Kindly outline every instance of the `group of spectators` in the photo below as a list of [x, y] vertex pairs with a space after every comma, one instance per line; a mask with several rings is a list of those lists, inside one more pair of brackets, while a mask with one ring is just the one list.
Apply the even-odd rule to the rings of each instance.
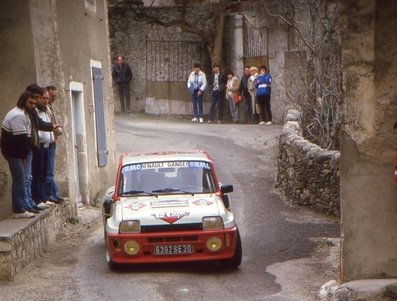
[[[239, 123], [240, 115], [239, 117], [240, 106], [245, 110], [248, 123], [272, 125], [272, 115], [270, 102], [272, 77], [264, 64], [259, 69], [259, 74], [257, 68], [253, 66], [246, 66], [241, 80], [238, 79], [231, 70], [223, 74], [218, 64], [214, 64], [212, 73], [209, 79], [209, 84], [211, 91], [211, 100], [210, 109], [208, 115], [208, 123], [213, 123], [216, 107], [218, 110], [218, 123], [223, 123], [223, 103], [225, 98], [228, 103], [232, 119], [234, 123]], [[193, 111], [194, 116], [192, 122], [204, 123], [203, 112], [203, 95], [207, 85], [207, 81], [205, 73], [201, 69], [200, 64], [196, 63], [193, 67], [193, 71], [190, 74], [187, 82], [187, 86], [192, 97]]]
[[57, 139], [62, 133], [62, 128], [58, 124], [53, 108], [54, 103], [59, 95], [56, 87], [50, 86], [43, 88], [35, 84], [30, 84], [20, 96], [15, 107], [6, 114], [2, 124], [0, 143], [1, 152], [8, 163], [12, 179], [12, 209], [14, 218], [33, 218], [35, 214], [52, 206], [63, 203], [64, 199], [59, 196], [57, 186], [54, 179], [55, 156]]

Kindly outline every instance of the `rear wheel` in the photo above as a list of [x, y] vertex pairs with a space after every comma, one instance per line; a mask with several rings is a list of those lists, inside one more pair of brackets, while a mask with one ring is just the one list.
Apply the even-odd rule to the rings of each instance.
[[238, 228], [237, 231], [237, 233], [235, 251], [233, 257], [232, 257], [229, 259], [222, 260], [221, 264], [222, 264], [223, 267], [231, 269], [235, 269], [235, 268], [239, 267], [242, 261], [242, 247], [241, 240]]

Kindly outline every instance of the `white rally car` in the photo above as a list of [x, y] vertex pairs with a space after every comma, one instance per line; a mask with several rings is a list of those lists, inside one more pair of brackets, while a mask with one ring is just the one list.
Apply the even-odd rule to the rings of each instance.
[[110, 269], [115, 269], [122, 264], [216, 260], [226, 267], [233, 268], [237, 267], [241, 264], [242, 252], [240, 235], [233, 214], [229, 209], [229, 201], [227, 193], [233, 192], [233, 185], [221, 185], [218, 181], [213, 162], [205, 152], [200, 150], [185, 151], [124, 154], [120, 156], [115, 186], [108, 189], [103, 205], [103, 219], [105, 231], [106, 255]]

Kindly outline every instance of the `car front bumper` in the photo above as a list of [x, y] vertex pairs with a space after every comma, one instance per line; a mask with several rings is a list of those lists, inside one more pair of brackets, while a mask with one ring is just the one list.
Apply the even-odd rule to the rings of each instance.
[[[229, 229], [214, 230], [181, 231], [131, 234], [123, 234], [107, 233], [106, 238], [106, 242], [109, 256], [111, 261], [115, 263], [149, 263], [172, 262], [199, 261], [218, 260], [227, 259], [233, 257], [236, 247], [236, 242], [238, 233], [237, 226]], [[135, 241], [139, 246], [139, 250], [134, 256], [127, 253], [125, 246], [128, 241]], [[211, 251], [212, 241], [217, 241], [216, 247]]]

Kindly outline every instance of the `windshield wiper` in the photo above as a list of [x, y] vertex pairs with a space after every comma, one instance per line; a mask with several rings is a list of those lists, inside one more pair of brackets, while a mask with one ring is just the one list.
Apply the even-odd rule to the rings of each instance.
[[174, 192], [181, 191], [177, 188], [164, 188], [162, 189], [152, 190], [153, 193], [159, 193]]
[[178, 192], [183, 193], [190, 194], [194, 195], [196, 193], [194, 192], [193, 192], [181, 190], [178, 188], [162, 188], [164, 189], [159, 189], [151, 191], [154, 193], [165, 193]]
[[148, 192], [141, 190], [131, 190], [129, 191], [124, 192], [120, 195], [130, 195], [141, 194], [152, 195], [156, 195], [150, 192]]

